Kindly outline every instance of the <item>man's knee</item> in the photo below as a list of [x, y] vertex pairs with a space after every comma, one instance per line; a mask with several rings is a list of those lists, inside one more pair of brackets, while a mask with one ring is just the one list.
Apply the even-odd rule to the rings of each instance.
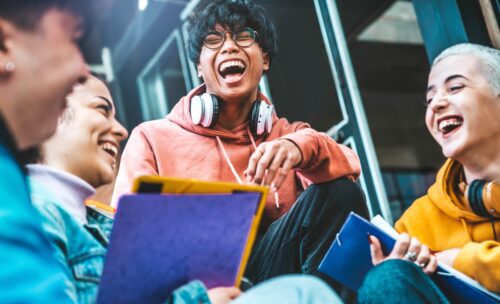
[[[375, 267], [367, 274], [360, 290], [360, 295], [365, 295], [375, 293], [378, 291], [383, 291], [389, 294], [396, 293], [394, 294], [400, 293], [402, 289], [408, 289], [415, 284], [420, 285], [424, 285], [426, 280], [425, 274], [413, 263], [404, 260], [396, 259], [392, 259], [384, 262]], [[418, 282], [422, 282], [422, 284], [418, 284]]]
[[358, 291], [358, 303], [400, 303], [404, 302], [413, 303], [448, 303], [446, 298], [428, 276], [416, 265], [408, 261], [393, 259], [384, 262], [374, 268], [368, 273], [363, 282], [361, 287]]
[[373, 288], [381, 287], [392, 282], [399, 281], [403, 278], [413, 275], [419, 270], [416, 265], [407, 261], [396, 259], [392, 259], [384, 262], [373, 268], [367, 275], [363, 284], [363, 286], [369, 286]]
[[368, 216], [368, 212], [364, 193], [356, 183], [347, 178], [340, 178], [335, 180], [309, 186], [308, 191], [318, 194], [327, 198], [324, 203], [331, 205], [334, 209], [343, 209], [347, 211], [352, 211], [362, 216]]
[[301, 303], [342, 303], [342, 302], [333, 289], [320, 279], [316, 277], [307, 275], [296, 275], [294, 276], [289, 276], [293, 279], [293, 284], [297, 290], [299, 294], [304, 298], [301, 299], [307, 300]]
[[234, 302], [243, 304], [250, 303], [315, 303], [342, 303], [334, 291], [325, 283], [316, 277], [305, 275], [285, 275], [264, 282], [251, 289]]

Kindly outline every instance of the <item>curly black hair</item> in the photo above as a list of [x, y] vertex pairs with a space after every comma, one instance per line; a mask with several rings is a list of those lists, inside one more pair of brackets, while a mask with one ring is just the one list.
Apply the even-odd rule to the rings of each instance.
[[270, 62], [277, 52], [278, 46], [278, 38], [276, 29], [274, 24], [268, 16], [266, 10], [261, 6], [253, 4], [253, 2], [248, 0], [217, 0], [211, 4], [202, 11], [192, 17], [190, 21], [189, 34], [187, 41], [188, 56], [193, 63], [199, 63], [199, 60], [204, 38], [208, 32], [214, 29], [217, 24], [221, 25], [231, 31], [240, 31], [247, 27], [254, 29], [258, 34], [258, 42], [264, 53], [268, 54]]

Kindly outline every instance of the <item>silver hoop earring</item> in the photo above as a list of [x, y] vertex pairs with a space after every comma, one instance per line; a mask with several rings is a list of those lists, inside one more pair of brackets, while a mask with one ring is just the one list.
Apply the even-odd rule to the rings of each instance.
[[13, 73], [11, 72], [15, 71], [16, 67], [15, 63], [13, 61], [9, 61], [5, 63], [4, 68], [5, 72], [9, 73]]

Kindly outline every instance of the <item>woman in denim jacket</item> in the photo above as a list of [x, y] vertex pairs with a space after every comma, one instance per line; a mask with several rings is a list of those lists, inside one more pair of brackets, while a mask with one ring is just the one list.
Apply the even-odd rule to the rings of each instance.
[[60, 118], [55, 135], [41, 146], [36, 157], [37, 164], [27, 165], [32, 200], [34, 205], [43, 216], [42, 225], [51, 243], [55, 248], [56, 257], [66, 271], [66, 291], [77, 303], [91, 303], [95, 302], [108, 244], [108, 239], [113, 220], [93, 209], [86, 207], [84, 203], [87, 198], [95, 193], [95, 188], [113, 182], [114, 170], [120, 142], [127, 137], [127, 131], [115, 118], [115, 111], [110, 93], [105, 84], [95, 77], [90, 77], [86, 82], [75, 86], [72, 93], [67, 96], [68, 107]]

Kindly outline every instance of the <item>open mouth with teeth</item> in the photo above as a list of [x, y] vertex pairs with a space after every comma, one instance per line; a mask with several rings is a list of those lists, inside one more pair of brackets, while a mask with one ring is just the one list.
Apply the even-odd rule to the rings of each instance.
[[241, 61], [237, 60], [233, 60], [231, 61], [227, 61], [222, 63], [219, 68], [219, 72], [222, 77], [227, 80], [235, 80], [242, 76], [244, 73], [246, 69], [246, 65]]
[[99, 144], [99, 146], [101, 149], [112, 157], [114, 158], [117, 156], [118, 152], [118, 148], [114, 145], [108, 142], [103, 142]]
[[441, 133], [445, 136], [446, 136], [450, 135], [453, 131], [457, 130], [463, 123], [463, 118], [459, 116], [453, 116], [451, 117], [447, 117], [443, 119], [441, 119], [438, 123], [438, 128]]

